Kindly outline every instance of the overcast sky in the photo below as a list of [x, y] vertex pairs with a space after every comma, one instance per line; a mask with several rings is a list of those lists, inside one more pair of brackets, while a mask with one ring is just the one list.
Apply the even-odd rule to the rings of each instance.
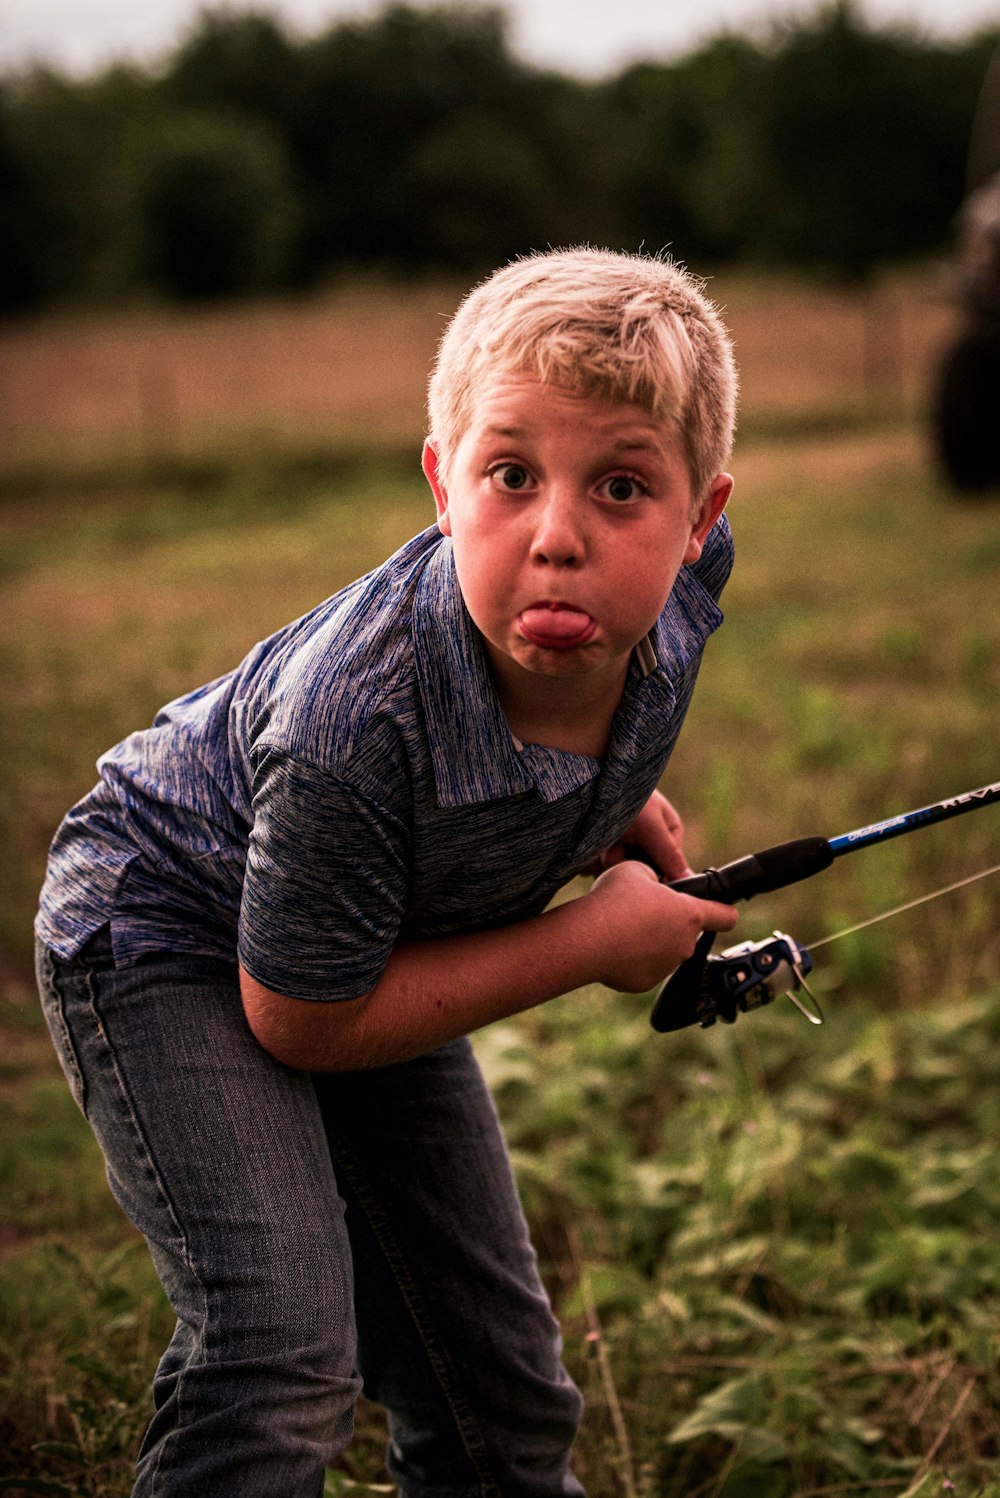
[[[515, 49], [532, 62], [591, 77], [612, 72], [637, 57], [675, 57], [692, 49], [702, 38], [726, 27], [745, 31], [770, 17], [809, 14], [816, 8], [812, 0], [507, 0]], [[0, 66], [5, 72], [33, 60], [43, 60], [78, 74], [92, 71], [114, 58], [129, 57], [151, 62], [164, 55], [189, 27], [201, 4], [197, 0], [21, 0], [0, 0]], [[934, 36], [965, 36], [978, 27], [1000, 22], [1000, 0], [865, 0], [864, 11], [877, 24], [900, 21], [915, 24]], [[302, 34], [312, 34], [341, 17], [363, 15], [382, 8], [383, 0], [256, 0], [255, 8], [281, 15]]]

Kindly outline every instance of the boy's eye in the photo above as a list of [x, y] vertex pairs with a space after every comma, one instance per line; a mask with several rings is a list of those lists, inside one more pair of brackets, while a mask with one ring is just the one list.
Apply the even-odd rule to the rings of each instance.
[[609, 499], [620, 502], [632, 500], [641, 496], [645, 491], [642, 485], [635, 479], [626, 474], [618, 474], [604, 481], [600, 488], [604, 495]]
[[530, 485], [531, 479], [529, 472], [524, 466], [516, 463], [506, 463], [499, 466], [492, 471], [491, 477], [498, 486], [510, 492], [515, 492], [525, 489]]

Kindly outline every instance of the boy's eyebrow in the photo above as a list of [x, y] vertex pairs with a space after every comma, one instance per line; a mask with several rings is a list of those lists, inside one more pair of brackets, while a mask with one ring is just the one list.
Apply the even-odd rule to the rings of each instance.
[[[645, 451], [656, 453], [660, 451], [660, 444], [652, 435], [636, 437], [619, 437], [610, 439], [608, 446], [618, 452]], [[514, 440], [521, 440], [530, 434], [530, 428], [497, 422], [486, 424], [485, 435]]]
[[646, 457], [656, 460], [662, 460], [666, 451], [664, 444], [652, 436], [637, 436], [632, 438], [624, 437], [611, 440], [608, 445], [608, 452], [621, 458], [626, 458], [631, 456]]
[[615, 438], [609, 445], [620, 451], [649, 451], [656, 452], [660, 451], [661, 445], [653, 437]]

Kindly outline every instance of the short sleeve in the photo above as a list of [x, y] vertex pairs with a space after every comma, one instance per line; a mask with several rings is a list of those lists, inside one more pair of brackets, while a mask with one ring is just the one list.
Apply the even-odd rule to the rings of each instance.
[[271, 990], [292, 997], [317, 1000], [353, 999], [368, 993], [380, 977], [396, 940], [407, 899], [409, 832], [404, 820], [379, 806], [331, 772], [284, 753], [268, 751], [259, 765], [253, 784], [253, 823], [250, 835], [240, 917], [238, 947], [240, 962], [249, 975]]

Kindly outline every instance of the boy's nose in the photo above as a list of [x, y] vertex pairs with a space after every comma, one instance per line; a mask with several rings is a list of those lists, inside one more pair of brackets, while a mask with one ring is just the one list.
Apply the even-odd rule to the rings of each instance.
[[564, 567], [578, 565], [584, 560], [585, 544], [579, 512], [575, 502], [568, 498], [554, 495], [541, 506], [537, 514], [531, 549], [532, 559], [538, 563]]

